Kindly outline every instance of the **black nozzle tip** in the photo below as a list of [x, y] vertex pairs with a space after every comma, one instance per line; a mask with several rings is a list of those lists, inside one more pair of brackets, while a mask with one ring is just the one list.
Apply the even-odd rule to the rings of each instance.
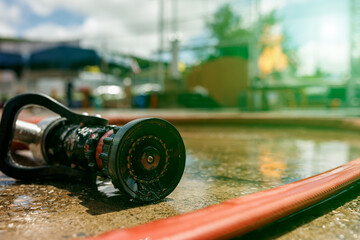
[[152, 202], [160, 200], [164, 198], [172, 192], [178, 184], [183, 174], [186, 160], [184, 143], [179, 133], [175, 127], [167, 121], [156, 118], [148, 118], [146, 119], [139, 119], [132, 121], [121, 127], [117, 133], [112, 136], [112, 140], [108, 152], [108, 166], [109, 174], [115, 186], [135, 200], [143, 202]]

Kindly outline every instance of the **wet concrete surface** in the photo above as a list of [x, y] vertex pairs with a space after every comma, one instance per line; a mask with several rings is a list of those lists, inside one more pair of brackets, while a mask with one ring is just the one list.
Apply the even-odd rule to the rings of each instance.
[[[360, 156], [360, 139], [358, 134], [345, 131], [334, 131], [317, 129], [234, 126], [222, 126], [179, 126], [187, 151], [187, 163], [183, 179], [173, 193], [161, 202], [148, 205], [140, 205], [125, 200], [112, 185], [109, 181], [97, 180], [96, 187], [74, 182], [24, 182], [16, 181], [0, 173], [0, 239], [68, 239], [96, 235], [109, 230], [128, 227], [206, 207], [233, 198], [278, 186], [317, 174], [345, 163]], [[325, 207], [305, 213], [306, 217], [302, 216], [289, 219], [286, 224], [282, 223], [273, 226], [278, 230], [274, 233], [273, 229], [266, 229], [260, 234], [261, 238], [296, 239], [360, 239], [360, 198], [356, 192], [339, 199]], [[244, 237], [253, 239], [252, 234]]]

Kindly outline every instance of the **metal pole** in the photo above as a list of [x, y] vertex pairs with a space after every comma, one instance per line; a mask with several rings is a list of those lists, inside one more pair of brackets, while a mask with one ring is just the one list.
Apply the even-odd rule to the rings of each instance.
[[[253, 24], [253, 34], [248, 41], [249, 54], [248, 71], [248, 89], [250, 90], [248, 94], [249, 104], [248, 108], [257, 109], [261, 109], [260, 105], [256, 101], [259, 91], [254, 89], [259, 86], [258, 77], [259, 72], [258, 69], [258, 57], [260, 56], [259, 43], [261, 33], [260, 24], [260, 17], [261, 19], [260, 10], [260, 5], [259, 0], [253, 0], [251, 8], [251, 16]], [[260, 93], [262, 96], [262, 91]]]
[[159, 0], [159, 19], [158, 26], [159, 42], [158, 61], [158, 82], [164, 89], [164, 76], [163, 72], [164, 72], [163, 62], [163, 58], [164, 40], [164, 0]]
[[172, 3], [172, 13], [173, 17], [172, 26], [173, 35], [171, 39], [170, 38], [171, 43], [171, 47], [172, 59], [171, 66], [170, 70], [172, 79], [178, 79], [180, 78], [180, 74], [178, 68], [178, 63], [179, 41], [178, 22], [178, 2], [177, 0], [173, 0]]
[[360, 72], [357, 66], [360, 60], [360, 46], [359, 42], [360, 36], [360, 29], [359, 25], [360, 21], [360, 18], [358, 14], [360, 11], [360, 2], [356, 0], [351, 0], [350, 3], [350, 60], [350, 70], [351, 76], [348, 80], [347, 87], [347, 93], [346, 98], [347, 106], [353, 106], [357, 104], [356, 92], [356, 88], [357, 82], [360, 77]]

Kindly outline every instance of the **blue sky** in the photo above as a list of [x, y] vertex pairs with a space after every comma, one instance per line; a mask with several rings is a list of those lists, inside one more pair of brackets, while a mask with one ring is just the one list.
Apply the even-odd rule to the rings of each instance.
[[[80, 39], [84, 47], [90, 47], [101, 50], [115, 51], [145, 56], [151, 56], [158, 47], [158, 0], [104, 0], [100, 1], [96, 0], [0, 0], [0, 37], [21, 37], [40, 40], [69, 40]], [[280, 27], [290, 39], [291, 45], [297, 49], [300, 62], [300, 74], [311, 74], [318, 65], [325, 70], [336, 74], [340, 74], [348, 71], [349, 45], [349, 1], [329, 0], [260, 0], [260, 13], [264, 14], [275, 8], [281, 21]], [[209, 1], [205, 0], [178, 0], [179, 30], [182, 34], [182, 44], [188, 44], [191, 40], [205, 36], [204, 27], [205, 22], [219, 6], [230, 1], [226, 0]], [[255, 0], [231, 0], [236, 9], [251, 20], [251, 4]], [[172, 10], [171, 1], [165, 1], [165, 16], [166, 20], [165, 31], [165, 41], [168, 45], [168, 38], [172, 31], [171, 16]]]
[[335, 74], [344, 74], [349, 71], [350, 49], [350, 23], [349, 19], [350, 15], [350, 10], [349, 1], [327, 0], [315, 0], [313, 1], [302, 1], [284, 6], [279, 13], [279, 18], [283, 20], [282, 26], [291, 39], [291, 43], [298, 51], [298, 56], [302, 61], [299, 71], [303, 74], [311, 74], [318, 67], [327, 72]]
[[348, 1], [328, 0], [317, 0], [312, 3], [305, 1], [285, 6], [279, 13], [279, 18], [284, 20], [284, 27], [289, 34], [295, 37], [291, 40], [296, 44], [300, 44], [313, 39], [317, 39], [323, 41], [326, 36], [322, 35], [321, 24], [324, 24], [323, 21], [329, 20], [334, 22], [328, 22], [334, 26], [339, 34], [329, 37], [326, 41], [332, 41], [334, 37], [337, 39], [347, 37], [348, 33], [348, 22], [349, 10]]
[[19, 24], [17, 29], [20, 34], [28, 29], [30, 29], [34, 26], [39, 25], [45, 22], [49, 22], [58, 25], [65, 26], [69, 26], [81, 24], [84, 21], [85, 17], [79, 14], [75, 14], [69, 11], [62, 9], [57, 9], [49, 15], [44, 16], [38, 15], [31, 11], [26, 11], [25, 7], [24, 6], [22, 12], [25, 14], [21, 17], [24, 19], [21, 24]]
[[19, 17], [16, 21], [12, 21], [11, 25], [15, 27], [16, 32], [16, 36], [21, 37], [23, 32], [34, 27], [35, 26], [40, 25], [46, 22], [52, 23], [58, 25], [66, 26], [70, 26], [76, 24], [81, 24], [84, 20], [84, 16], [78, 13], [73, 12], [60, 8], [53, 11], [48, 14], [42, 15], [36, 12], [29, 8], [29, 4], [25, 1], [11, 0], [1, 0], [0, 3], [3, 3], [0, 6], [4, 8], [3, 10], [6, 11], [6, 7], [11, 11], [16, 12], [11, 15], [19, 15]]

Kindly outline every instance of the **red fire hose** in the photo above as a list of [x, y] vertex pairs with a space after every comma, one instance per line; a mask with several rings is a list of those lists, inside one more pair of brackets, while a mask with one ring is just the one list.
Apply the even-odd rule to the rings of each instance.
[[312, 205], [321, 201], [339, 192], [359, 180], [360, 180], [360, 159], [357, 159], [341, 166], [323, 173], [301, 180], [268, 190], [229, 200], [219, 204], [185, 214], [151, 222], [146, 224], [126, 229], [116, 230], [94, 237], [87, 238], [88, 240], [145, 239], [227, 239], [241, 235], [271, 223]]
[[[89, 240], [141, 239], [145, 240], [164, 239], [226, 239], [242, 235], [290, 215], [326, 199], [350, 186], [360, 180], [360, 159], [356, 159], [348, 163], [323, 173], [301, 180], [268, 190], [252, 194], [229, 200], [219, 204], [185, 214], [172, 217], [125, 229], [116, 230], [94, 237], [86, 238]], [[111, 124], [120, 122], [119, 119], [112, 119]]]

